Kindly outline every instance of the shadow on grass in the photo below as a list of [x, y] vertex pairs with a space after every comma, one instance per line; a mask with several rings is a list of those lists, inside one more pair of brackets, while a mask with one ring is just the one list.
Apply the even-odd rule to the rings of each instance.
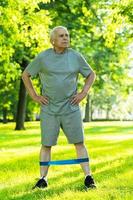
[[[11, 188], [11, 187], [4, 189], [1, 194], [6, 195], [6, 199], [23, 200], [37, 199], [39, 200], [43, 198], [51, 198], [57, 195], [59, 195], [59, 196], [64, 192], [68, 191], [77, 192], [85, 192], [83, 182], [83, 178], [78, 178], [79, 174], [81, 177], [82, 172], [81, 169], [73, 172], [69, 171], [61, 174], [56, 177], [50, 178], [49, 182], [49, 186], [46, 190], [34, 189], [36, 190], [31, 190], [33, 183], [30, 182], [17, 185], [14, 186], [16, 187]], [[114, 162], [118, 160], [118, 163], [123, 158], [115, 159], [113, 160], [108, 163], [108, 161], [97, 164], [96, 168], [101, 170], [102, 171], [99, 170], [99, 172], [94, 172], [94, 175], [95, 179], [99, 186], [99, 189], [106, 189], [104, 188], [106, 187], [102, 188], [103, 186], [100, 187], [100, 183], [102, 185], [102, 182], [108, 180], [112, 178], [116, 178], [116, 179], [114, 179], [116, 184], [116, 182], [118, 174], [119, 175], [121, 175], [127, 172], [130, 173], [132, 164], [132, 156], [128, 156], [122, 160], [124, 161], [122, 163], [121, 161], [119, 166], [111, 166]], [[64, 176], [68, 182], [68, 183], [63, 184], [61, 180]], [[122, 187], [118, 185], [117, 189], [120, 190], [126, 190], [127, 192], [127, 188]], [[15, 195], [9, 195], [13, 192], [12, 191], [17, 191]], [[73, 176], [77, 180], [73, 181], [72, 180]], [[106, 166], [107, 168], [102, 170], [102, 167], [103, 167]], [[110, 189], [107, 185], [106, 188], [108, 190]], [[9, 189], [10, 193], [7, 192], [7, 195], [6, 193]], [[124, 180], [124, 175], [123, 177], [123, 182]], [[92, 169], [94, 168], [92, 165]], [[131, 190], [131, 188], [128, 189]]]
[[95, 135], [99, 134], [97, 135], [102, 134], [106, 134], [104, 133], [111, 134], [126, 133], [129, 131], [131, 131], [133, 134], [133, 126], [129, 125], [131, 126], [123, 126], [125, 127], [119, 126], [105, 126], [91, 127], [85, 128], [85, 133], [87, 134], [91, 134]]

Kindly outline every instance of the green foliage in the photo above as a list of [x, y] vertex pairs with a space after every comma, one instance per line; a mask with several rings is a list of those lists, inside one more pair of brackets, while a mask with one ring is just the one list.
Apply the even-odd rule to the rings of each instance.
[[[51, 22], [48, 11], [42, 10], [39, 9], [38, 4], [40, 1], [45, 3], [49, 1], [45, 0], [27, 0], [23, 1], [15, 0], [7, 0], [6, 2], [2, 2], [0, 9], [1, 14], [2, 18], [0, 29], [1, 33], [0, 37], [1, 45], [1, 55], [0, 61], [1, 65], [0, 70], [0, 88], [2, 88], [0, 94], [1, 100], [1, 108], [6, 108], [10, 110], [13, 104], [16, 104], [17, 97], [18, 93], [19, 87], [15, 85], [20, 83], [18, 81], [21, 77], [21, 73], [27, 65], [35, 56], [38, 53], [49, 46], [48, 29]], [[12, 99], [8, 97], [12, 95]], [[17, 94], [16, 92], [14, 89], [17, 89]]]

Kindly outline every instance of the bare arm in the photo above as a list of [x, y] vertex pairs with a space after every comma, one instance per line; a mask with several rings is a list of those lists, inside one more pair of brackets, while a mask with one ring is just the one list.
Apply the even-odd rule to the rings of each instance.
[[90, 72], [92, 73], [85, 79], [85, 84], [81, 92], [73, 96], [72, 100], [71, 98], [71, 103], [74, 104], [79, 104], [87, 95], [89, 91], [89, 90], [91, 87], [94, 81], [96, 76], [94, 72]]
[[83, 88], [82, 93], [85, 93], [87, 95], [88, 92], [92, 85], [94, 81], [96, 76], [94, 72], [90, 72], [92, 73], [86, 78], [84, 87]]
[[27, 90], [32, 99], [37, 102], [41, 104], [42, 105], [44, 104], [48, 104], [48, 98], [43, 96], [38, 95], [35, 90], [32, 83], [30, 76], [28, 73], [29, 72], [24, 71], [22, 75], [22, 79]]

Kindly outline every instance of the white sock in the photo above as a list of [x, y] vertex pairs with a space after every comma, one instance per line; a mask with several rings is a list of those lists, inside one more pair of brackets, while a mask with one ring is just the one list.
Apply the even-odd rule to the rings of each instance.
[[40, 179], [45, 179], [43, 180], [47, 181], [47, 177], [43, 176], [41, 176]]
[[85, 175], [85, 179], [87, 176], [91, 176], [91, 174], [87, 174], [89, 175]]

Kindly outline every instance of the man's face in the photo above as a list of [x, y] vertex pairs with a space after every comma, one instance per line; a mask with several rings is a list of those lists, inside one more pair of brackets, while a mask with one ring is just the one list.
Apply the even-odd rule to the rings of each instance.
[[53, 39], [53, 44], [55, 47], [64, 48], [69, 47], [69, 45], [70, 39], [68, 31], [62, 28], [58, 29], [57, 28], [55, 35]]

